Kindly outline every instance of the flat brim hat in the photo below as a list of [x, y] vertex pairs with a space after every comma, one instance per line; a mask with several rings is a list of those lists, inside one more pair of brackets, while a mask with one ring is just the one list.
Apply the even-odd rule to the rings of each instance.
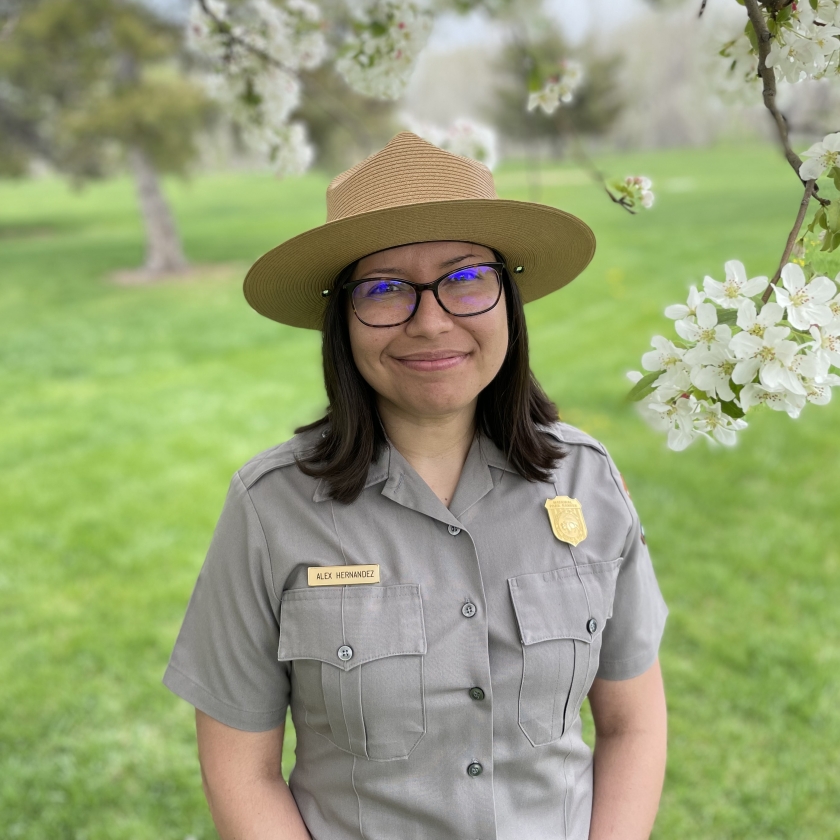
[[361, 258], [378, 251], [412, 243], [443, 240], [464, 241], [483, 245], [500, 253], [526, 304], [568, 284], [588, 265], [595, 251], [595, 235], [582, 220], [557, 208], [534, 203], [498, 199], [490, 169], [477, 161], [447, 152], [409, 132], [402, 132], [376, 153], [335, 178], [327, 189], [327, 223], [287, 240], [260, 257], [249, 270], [244, 281], [244, 294], [249, 304], [262, 315], [291, 326], [320, 330], [327, 301], [324, 291], [332, 288], [341, 269]]

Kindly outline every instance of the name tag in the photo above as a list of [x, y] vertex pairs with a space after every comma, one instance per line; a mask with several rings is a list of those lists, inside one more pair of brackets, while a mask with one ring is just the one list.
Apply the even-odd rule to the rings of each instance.
[[371, 565], [359, 565], [324, 567], [308, 567], [308, 586], [352, 585], [357, 584], [380, 583], [380, 573], [378, 564]]

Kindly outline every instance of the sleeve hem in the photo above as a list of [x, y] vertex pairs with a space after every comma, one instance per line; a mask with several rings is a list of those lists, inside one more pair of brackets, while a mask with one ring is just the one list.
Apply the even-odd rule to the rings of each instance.
[[286, 708], [261, 712], [238, 709], [220, 700], [170, 664], [167, 668], [162, 681], [169, 690], [209, 716], [230, 727], [245, 731], [258, 732], [274, 729], [284, 723], [286, 716]]
[[630, 658], [619, 660], [600, 660], [596, 677], [611, 681], [619, 681], [631, 679], [642, 674], [650, 668], [657, 659], [668, 613], [667, 607], [663, 606], [663, 610], [655, 644], [647, 650]]

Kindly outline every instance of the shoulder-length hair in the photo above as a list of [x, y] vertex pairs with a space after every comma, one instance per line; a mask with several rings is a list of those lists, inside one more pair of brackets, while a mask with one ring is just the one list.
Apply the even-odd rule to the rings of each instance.
[[[356, 261], [339, 272], [329, 296], [322, 329], [322, 349], [324, 380], [329, 404], [325, 416], [294, 431], [299, 433], [326, 427], [317, 445], [297, 459], [298, 466], [306, 475], [327, 480], [330, 498], [343, 503], [353, 502], [363, 490], [370, 466], [388, 442], [376, 408], [376, 394], [359, 372], [353, 360], [349, 337], [348, 312], [341, 288], [352, 276], [356, 266]], [[548, 481], [552, 470], [565, 454], [556, 439], [537, 428], [558, 421], [557, 408], [547, 396], [530, 370], [527, 331], [523, 305], [518, 289], [505, 268], [502, 273], [507, 313], [508, 337], [507, 354], [497, 375], [479, 394], [476, 411], [476, 429], [492, 440], [519, 474], [531, 481]]]

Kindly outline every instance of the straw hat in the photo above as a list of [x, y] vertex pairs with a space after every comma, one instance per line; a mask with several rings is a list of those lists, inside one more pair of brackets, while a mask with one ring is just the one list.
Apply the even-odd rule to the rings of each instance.
[[501, 254], [526, 304], [570, 283], [589, 263], [595, 250], [594, 234], [583, 221], [561, 210], [540, 204], [498, 199], [490, 170], [476, 161], [444, 151], [409, 132], [402, 132], [376, 153], [335, 178], [327, 189], [327, 222], [282, 243], [258, 259], [249, 270], [244, 282], [244, 294], [249, 304], [263, 316], [293, 326], [320, 330], [327, 299], [322, 293], [333, 286], [336, 277], [345, 266], [371, 253], [409, 243], [442, 240], [466, 241], [490, 247]]

